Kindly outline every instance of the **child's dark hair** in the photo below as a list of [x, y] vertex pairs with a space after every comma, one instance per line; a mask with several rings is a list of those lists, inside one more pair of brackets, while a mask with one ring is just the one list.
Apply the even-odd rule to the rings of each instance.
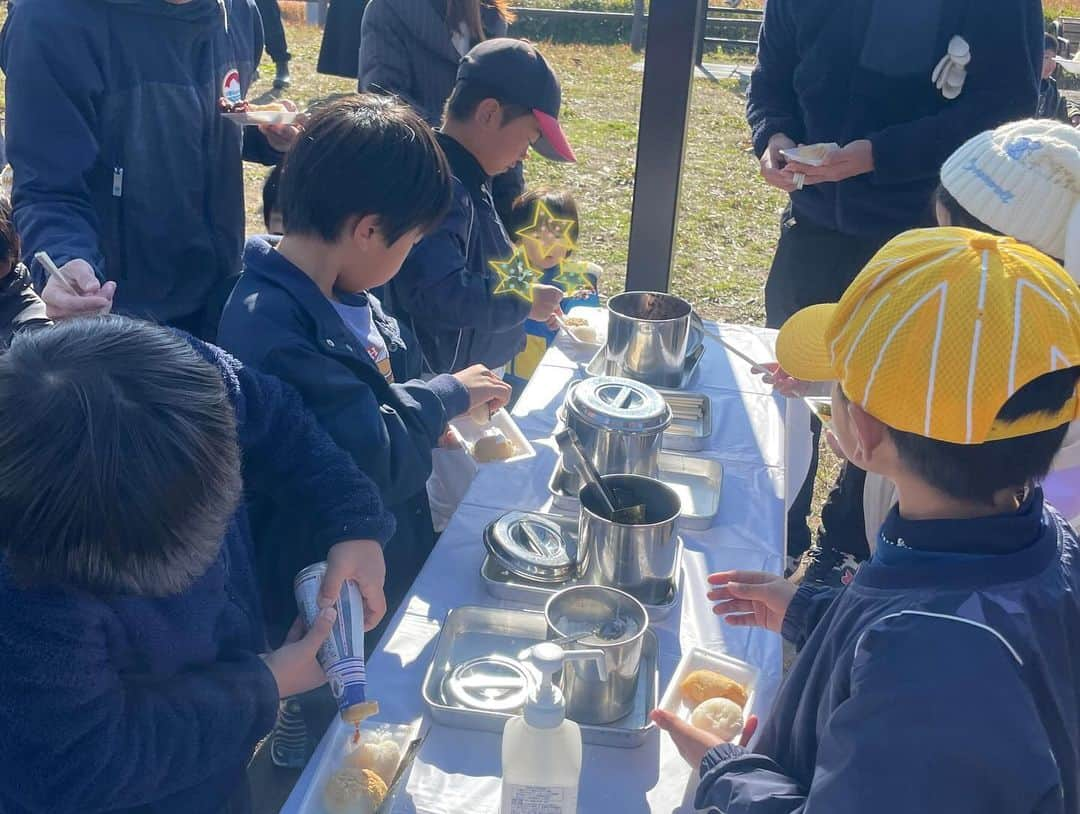
[[116, 316], [65, 321], [49, 329], [19, 333], [0, 359], [0, 548], [13, 578], [27, 585], [66, 585], [94, 592], [162, 596], [181, 592], [206, 571], [218, 555], [226, 527], [239, 502], [242, 488], [234, 411], [219, 372], [180, 335], [164, 327]]
[[[1050, 470], [1054, 458], [1061, 446], [1068, 428], [1068, 423], [1059, 427], [1028, 435], [971, 445], [948, 443], [889, 428], [900, 458], [907, 467], [928, 483], [954, 498], [990, 504], [997, 493], [1007, 489], [1020, 489], [1031, 482], [1041, 480]], [[1057, 412], [1072, 396], [1080, 379], [1080, 368], [1075, 367], [1056, 371], [1038, 377], [1017, 390], [997, 414], [998, 420], [1009, 423], [1033, 414]]]
[[10, 272], [20, 260], [21, 248], [20, 240], [16, 230], [12, 214], [12, 208], [9, 200], [0, 196], [0, 277]]
[[430, 127], [413, 110], [393, 97], [363, 94], [337, 99], [315, 113], [306, 129], [285, 158], [279, 194], [285, 233], [316, 235], [326, 241], [335, 241], [350, 219], [376, 214], [384, 240], [390, 245], [415, 228], [428, 231], [437, 226], [450, 206], [452, 190], [451, 171]]
[[486, 99], [494, 99], [500, 103], [502, 115], [501, 123], [503, 127], [518, 119], [533, 114], [530, 109], [521, 105], [507, 102], [500, 97], [500, 93], [478, 82], [471, 81], [456, 83], [444, 107], [443, 121], [466, 122], [473, 116], [482, 101]]
[[1044, 35], [1044, 51], [1053, 51], [1057, 53], [1059, 46], [1059, 44], [1057, 36], [1047, 31]]
[[950, 218], [950, 226], [966, 228], [995, 235], [1003, 234], [984, 223], [964, 208], [946, 188], [943, 184], [939, 183], [933, 195], [933, 200], [936, 204], [940, 204], [948, 213]]
[[271, 230], [271, 221], [274, 211], [280, 211], [279, 190], [282, 173], [282, 163], [278, 162], [271, 170], [265, 180], [262, 190], [262, 211], [264, 224], [268, 232]]
[[533, 221], [538, 204], [543, 203], [556, 218], [573, 220], [573, 224], [569, 229], [569, 236], [574, 242], [578, 240], [580, 223], [577, 203], [570, 191], [536, 188], [526, 192], [515, 200], [504, 225], [513, 240], [517, 232], [529, 226]]

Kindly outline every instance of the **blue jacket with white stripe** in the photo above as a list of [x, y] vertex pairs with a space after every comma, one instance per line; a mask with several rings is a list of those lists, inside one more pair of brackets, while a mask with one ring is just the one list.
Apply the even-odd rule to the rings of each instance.
[[696, 808], [735, 814], [946, 812], [953, 814], [1044, 814], [1080, 811], [1080, 552], [1076, 533], [1052, 509], [1044, 509], [1041, 491], [1036, 489], [1016, 514], [964, 521], [906, 521], [894, 509], [883, 526], [878, 549], [847, 588], [801, 587], [784, 620], [784, 636], [803, 647], [751, 751], [727, 743], [708, 752], [703, 761]]

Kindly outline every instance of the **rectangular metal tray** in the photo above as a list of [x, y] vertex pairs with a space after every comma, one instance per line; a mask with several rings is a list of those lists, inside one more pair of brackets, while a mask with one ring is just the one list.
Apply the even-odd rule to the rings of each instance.
[[699, 451], [706, 448], [713, 431], [713, 421], [711, 399], [703, 393], [660, 389], [658, 391], [672, 410], [672, 422], [663, 433], [663, 449], [681, 451]]
[[[705, 350], [703, 333], [701, 329], [692, 323], [687, 348], [687, 353], [683, 371], [683, 378], [677, 390], [683, 390], [691, 384], [698, 370], [700, 362]], [[598, 351], [586, 367], [586, 373], [591, 376], [624, 376], [617, 364], [608, 358], [606, 343]]]
[[[693, 530], [706, 530], [711, 528], [719, 509], [723, 475], [722, 463], [712, 459], [672, 452], [662, 451], [659, 456], [659, 479], [673, 488], [680, 496], [683, 506], [679, 522], [680, 527]], [[577, 496], [566, 491], [564, 480], [565, 474], [560, 465], [556, 464], [548, 485], [553, 507], [561, 511], [574, 512], [579, 511], [579, 501]]]
[[[592, 584], [588, 575], [556, 585], [547, 585], [528, 581], [504, 569], [490, 556], [486, 556], [480, 570], [481, 578], [489, 594], [497, 598], [531, 607], [542, 608], [553, 594], [565, 588], [580, 584]], [[682, 560], [684, 547], [681, 539], [677, 540], [676, 569], [677, 578], [666, 600], [661, 603], [652, 605], [643, 603], [652, 622], [658, 622], [667, 618], [678, 603], [682, 580]]]
[[[443, 686], [454, 666], [477, 657], [500, 655], [515, 658], [520, 651], [546, 639], [547, 628], [543, 613], [532, 611], [517, 611], [476, 606], [465, 606], [450, 611], [441, 630], [423, 686], [423, 696], [434, 720], [452, 727], [501, 733], [506, 720], [521, 712], [484, 712], [457, 706], [444, 695]], [[659, 686], [657, 638], [650, 629], [644, 636], [640, 676], [633, 710], [626, 718], [608, 725], [580, 724], [583, 743], [620, 748], [635, 748], [642, 745], [655, 725], [649, 719], [649, 713], [657, 706]]]

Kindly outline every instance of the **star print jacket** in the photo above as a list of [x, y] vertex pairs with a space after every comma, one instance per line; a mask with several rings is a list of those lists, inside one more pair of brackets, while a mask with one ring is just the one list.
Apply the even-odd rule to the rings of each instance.
[[474, 157], [452, 138], [440, 133], [439, 141], [447, 155], [453, 174], [454, 189], [452, 207], [440, 227], [422, 240], [410, 254], [398, 275], [379, 293], [386, 308], [418, 338], [426, 374], [453, 373], [480, 362], [493, 369], [506, 365], [525, 345], [525, 323], [532, 304], [515, 293], [494, 293], [501, 281], [490, 262], [509, 260], [514, 249], [492, 201], [490, 180]]

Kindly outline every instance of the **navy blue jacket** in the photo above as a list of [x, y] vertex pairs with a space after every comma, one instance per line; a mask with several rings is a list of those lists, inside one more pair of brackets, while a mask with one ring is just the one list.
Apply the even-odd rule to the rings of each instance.
[[[266, 650], [246, 508], [242, 504], [230, 523], [217, 560], [185, 593], [163, 598], [91, 594], [70, 589], [16, 588], [0, 561], [0, 810], [6, 814], [120, 812], [163, 814], [219, 811], [229, 799], [243, 811], [247, 795], [244, 773], [254, 747], [274, 724], [279, 699], [276, 683], [258, 654]], [[291, 542], [298, 559], [308, 563], [323, 559], [331, 544], [353, 538], [388, 540], [394, 520], [382, 509], [375, 487], [322, 431], [294, 391], [278, 381], [246, 369], [219, 349], [191, 340], [196, 349], [220, 370], [236, 410], [246, 494], [272, 495], [320, 521], [316, 540]]]
[[[762, 156], [772, 135], [783, 132], [798, 143], [836, 142], [841, 146], [856, 139], [869, 139], [873, 146], [875, 171], [840, 182], [811, 185], [790, 194], [794, 213], [816, 224], [846, 234], [885, 237], [931, 222], [929, 201], [944, 160], [968, 138], [1006, 122], [1035, 115], [1043, 50], [1043, 21], [1040, 0], [905, 0], [896, 3], [873, 0], [768, 0], [757, 59], [748, 94], [747, 113], [757, 154]], [[971, 59], [961, 96], [946, 101], [930, 80], [953, 35], [962, 36], [970, 45]]]
[[475, 158], [452, 138], [440, 133], [438, 137], [453, 171], [453, 206], [439, 228], [420, 242], [409, 255], [398, 275], [380, 293], [388, 310], [418, 338], [426, 373], [453, 373], [478, 363], [495, 369], [507, 363], [525, 346], [525, 321], [531, 309], [530, 303], [513, 293], [494, 294], [500, 281], [488, 262], [509, 259], [514, 249], [495, 209], [490, 192], [490, 179]]
[[1036, 491], [1017, 513], [969, 521], [904, 521], [895, 507], [884, 524], [878, 550], [845, 590], [802, 586], [785, 614], [783, 634], [802, 648], [751, 751], [725, 744], [705, 755], [696, 808], [738, 814], [950, 812], [956, 814], [1075, 814], [1080, 808], [1080, 550], [1076, 534]]
[[193, 0], [180, 6], [161, 0], [15, 0], [0, 40], [0, 65], [6, 74], [7, 151], [15, 175], [12, 206], [26, 257], [45, 249], [59, 265], [75, 257], [89, 261], [101, 278], [118, 281], [115, 310], [166, 322], [199, 313], [217, 288], [239, 272], [244, 234], [242, 147], [247, 158], [272, 164], [279, 157], [254, 127], [244, 128], [222, 118], [217, 106], [226, 79], [233, 71], [239, 92], [246, 94], [263, 46], [261, 22], [252, 0]]
[[[245, 250], [244, 271], [222, 315], [218, 341], [245, 363], [285, 381], [297, 389], [322, 426], [378, 486], [384, 502], [395, 514], [398, 530], [386, 551], [388, 601], [401, 600], [435, 542], [425, 485], [431, 471], [432, 452], [450, 419], [469, 410], [469, 392], [451, 375], [438, 376], [427, 383], [416, 380], [390, 385], [316, 284], [264, 240], [253, 237]], [[375, 297], [370, 298], [376, 324], [386, 341], [397, 379], [419, 372], [392, 320], [384, 315]], [[267, 586], [269, 618], [278, 626], [290, 623], [294, 608], [285, 585], [296, 571], [267, 563], [263, 573], [277, 575], [281, 588]], [[281, 549], [297, 533], [295, 512], [286, 512], [258, 523], [257, 536], [269, 552]], [[285, 597], [275, 608], [274, 597]]]

